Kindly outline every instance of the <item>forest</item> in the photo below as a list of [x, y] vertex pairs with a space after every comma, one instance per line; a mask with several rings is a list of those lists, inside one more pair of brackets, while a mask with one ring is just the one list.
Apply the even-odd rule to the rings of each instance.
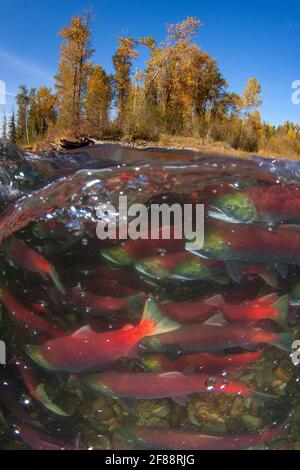
[[[250, 77], [241, 95], [228, 91], [228, 85], [219, 68], [217, 60], [194, 43], [195, 36], [203, 26], [200, 20], [191, 16], [176, 24], [167, 25], [165, 40], [159, 44], [153, 36], [137, 38], [118, 36], [118, 46], [112, 58], [113, 74], [108, 74], [100, 64], [94, 63], [93, 56], [95, 51], [91, 37], [92, 13], [87, 11], [75, 17], [58, 32], [61, 39], [60, 56], [54, 90], [43, 86], [37, 89], [30, 89], [24, 84], [20, 85], [16, 99], [16, 110], [9, 116], [4, 115], [1, 136], [3, 140], [36, 149], [47, 148], [61, 138], [78, 139], [85, 136], [99, 140], [120, 140], [132, 142], [143, 141], [157, 142], [167, 136], [170, 141], [179, 137], [196, 139], [201, 142], [222, 144], [226, 147], [251, 152], [261, 151], [270, 154], [300, 157], [300, 125], [289, 122], [276, 126], [263, 122], [259, 109], [263, 102], [263, 93], [258, 79], [254, 76]], [[137, 70], [136, 59], [143, 48], [147, 49], [148, 57], [143, 70]]]

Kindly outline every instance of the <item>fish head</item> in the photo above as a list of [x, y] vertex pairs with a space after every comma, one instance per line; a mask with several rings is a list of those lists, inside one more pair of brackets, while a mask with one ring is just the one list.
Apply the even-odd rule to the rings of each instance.
[[147, 354], [149, 355], [143, 355], [140, 361], [142, 369], [153, 371], [151, 372], [161, 372], [162, 368], [161, 364], [160, 363], [159, 358], [155, 357], [158, 355]]
[[217, 232], [208, 232], [205, 236], [204, 244], [202, 248], [198, 250], [188, 250], [192, 252], [192, 253], [205, 259], [226, 260], [230, 259], [231, 250], [230, 245], [222, 236], [222, 235]]
[[189, 259], [185, 260], [180, 263], [172, 270], [171, 275], [172, 278], [182, 280], [205, 280], [210, 278], [212, 269], [207, 265], [205, 261], [197, 257], [194, 259]]
[[92, 390], [96, 392], [114, 399], [117, 399], [118, 397], [114, 392], [101, 381], [101, 374], [90, 374], [85, 377], [83, 381], [84, 385], [85, 385]]
[[246, 224], [250, 223], [254, 221], [256, 217], [256, 210], [251, 200], [244, 194], [236, 192], [231, 192], [217, 198], [210, 204], [211, 209], [208, 211], [208, 215], [213, 218], [216, 219], [231, 223], [242, 223]]
[[107, 260], [110, 263], [114, 265], [121, 266], [127, 266], [131, 265], [134, 261], [134, 260], [121, 245], [117, 245], [119, 246], [114, 246], [101, 250], [101, 256]]
[[157, 258], [148, 258], [136, 263], [135, 266], [135, 270], [136, 270], [142, 274], [155, 280], [160, 280], [164, 279], [168, 277], [168, 270], [164, 268], [159, 259]]

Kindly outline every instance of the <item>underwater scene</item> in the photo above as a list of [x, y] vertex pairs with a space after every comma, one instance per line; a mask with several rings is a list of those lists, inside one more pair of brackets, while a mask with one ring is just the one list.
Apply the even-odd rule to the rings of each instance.
[[[116, 146], [94, 146], [91, 152], [26, 154], [14, 145], [0, 146], [0, 278], [1, 321], [0, 410], [0, 449], [74, 450], [79, 449], [113, 450], [165, 449], [178, 450], [241, 449], [300, 449], [300, 392], [299, 388], [300, 338], [300, 167], [297, 162], [256, 157], [245, 159], [201, 155], [191, 152], [129, 150]], [[177, 207], [204, 205], [204, 242], [198, 246], [191, 245], [184, 235], [176, 237], [177, 219], [169, 217], [169, 238], [163, 236], [163, 224], [158, 226], [155, 237], [121, 239], [118, 224], [115, 239], [100, 239], [97, 233], [98, 221], [110, 222], [112, 205], [118, 207], [119, 196], [126, 196], [129, 205], [143, 204], [149, 215], [148, 232], [151, 228], [150, 214], [154, 206]], [[99, 216], [103, 203], [107, 207]]]

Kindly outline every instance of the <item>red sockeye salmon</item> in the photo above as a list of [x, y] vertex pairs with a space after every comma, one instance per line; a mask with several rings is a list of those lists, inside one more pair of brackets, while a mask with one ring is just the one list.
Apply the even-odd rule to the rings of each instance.
[[41, 346], [36, 346], [28, 345], [25, 350], [33, 360], [43, 367], [50, 370], [57, 370], [74, 372], [78, 372], [96, 369], [104, 364], [111, 363], [123, 357], [131, 357], [137, 354], [137, 347], [140, 341], [147, 336], [177, 329], [180, 325], [161, 315], [153, 299], [148, 299], [145, 305], [143, 316], [139, 324], [135, 326], [131, 325], [127, 325], [120, 330], [110, 331], [102, 333], [96, 333], [88, 327], [84, 327], [69, 336], [49, 341]]
[[58, 289], [64, 294], [64, 289], [60, 281], [57, 273], [54, 267], [41, 255], [34, 250], [27, 247], [23, 241], [13, 238], [10, 242], [8, 246], [7, 254], [16, 264], [25, 269], [30, 271], [39, 273], [42, 275], [49, 275]]
[[115, 398], [154, 399], [172, 398], [176, 401], [185, 404], [187, 395], [198, 393], [213, 393], [217, 392], [232, 395], [239, 395], [258, 400], [271, 400], [273, 396], [253, 391], [238, 381], [228, 380], [220, 377], [202, 373], [192, 374], [184, 374], [180, 372], [150, 373], [152, 372], [138, 373], [104, 372], [106, 373], [92, 374], [84, 378], [83, 383], [93, 390], [102, 394]]
[[279, 426], [255, 434], [241, 435], [234, 435], [220, 436], [206, 435], [196, 431], [191, 431], [180, 429], [141, 427], [132, 427], [122, 428], [117, 431], [117, 434], [127, 441], [143, 447], [153, 449], [200, 450], [222, 450], [245, 449], [270, 441], [278, 437], [283, 430], [283, 426]]
[[240, 370], [246, 367], [252, 363], [262, 358], [263, 352], [264, 351], [260, 350], [259, 351], [249, 352], [238, 354], [218, 355], [210, 353], [204, 353], [184, 354], [172, 359], [166, 355], [157, 353], [144, 355], [141, 359], [143, 366], [149, 370], [156, 371], [199, 371], [210, 374], [217, 374], [219, 373]]

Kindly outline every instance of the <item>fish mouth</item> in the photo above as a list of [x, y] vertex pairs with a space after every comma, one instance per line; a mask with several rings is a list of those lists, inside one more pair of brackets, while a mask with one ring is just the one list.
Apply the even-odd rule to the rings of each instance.
[[201, 258], [209, 260], [210, 258], [211, 260], [211, 257], [203, 251], [199, 250], [199, 251], [187, 248], [188, 247], [185, 247], [186, 251], [190, 252], [192, 254]]
[[211, 209], [208, 212], [209, 217], [226, 222], [233, 223], [239, 223], [241, 222], [229, 216], [223, 211], [219, 208], [218, 207], [210, 206]]

